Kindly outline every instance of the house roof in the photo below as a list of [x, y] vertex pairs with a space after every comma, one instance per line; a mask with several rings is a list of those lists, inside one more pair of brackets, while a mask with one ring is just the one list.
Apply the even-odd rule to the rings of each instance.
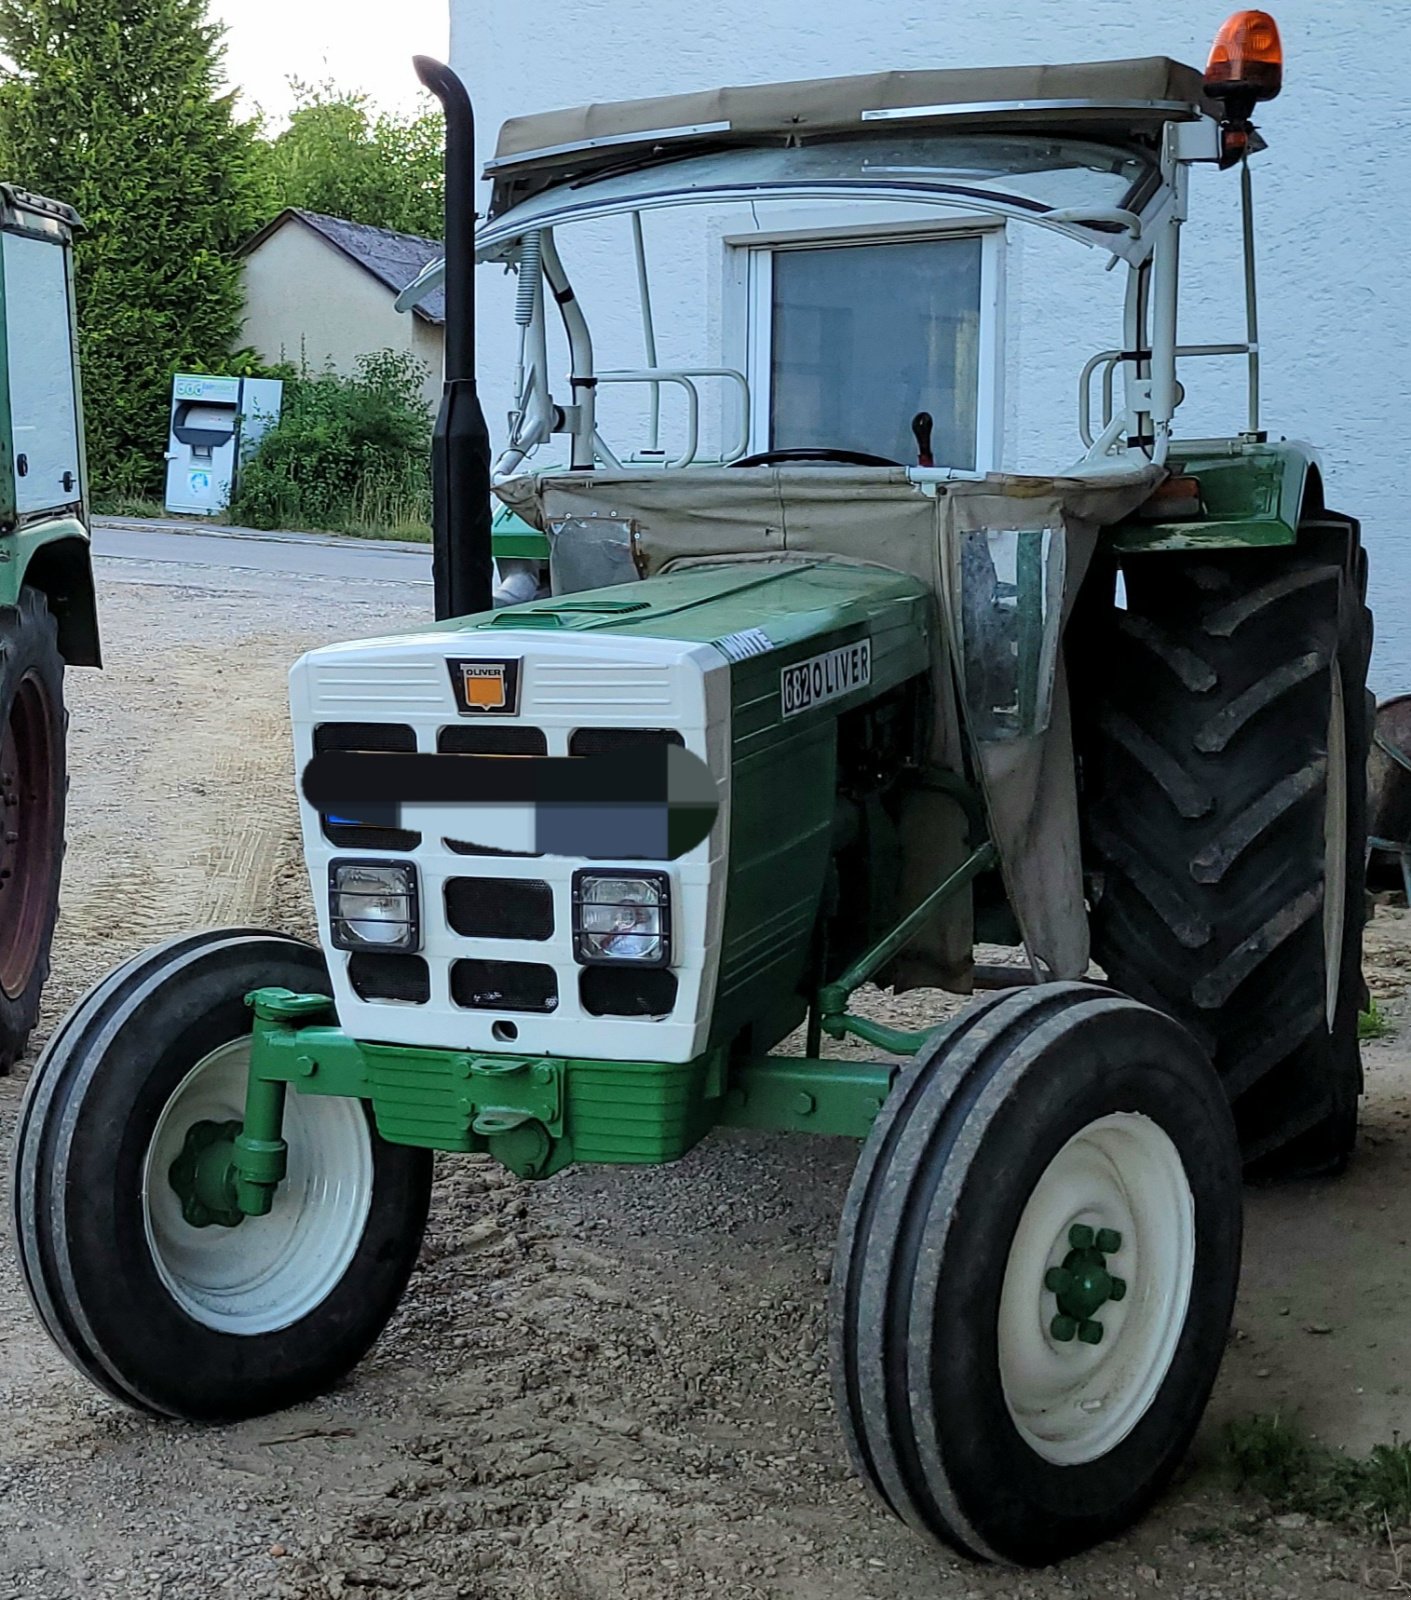
[[[394, 295], [399, 294], [429, 262], [439, 260], [444, 251], [439, 241], [339, 219], [299, 208], [286, 208], [243, 243], [238, 254], [247, 256], [288, 223], [296, 220], [315, 232], [386, 287]], [[437, 289], [414, 306], [414, 315], [429, 323], [442, 324], [445, 318], [444, 292]]]

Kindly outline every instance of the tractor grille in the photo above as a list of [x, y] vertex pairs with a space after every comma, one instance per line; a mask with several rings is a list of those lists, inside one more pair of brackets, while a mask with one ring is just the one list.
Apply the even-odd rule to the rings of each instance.
[[[404, 724], [349, 722], [321, 723], [314, 728], [313, 743], [315, 753], [339, 751], [411, 753], [417, 749], [415, 729]], [[322, 820], [322, 831], [328, 840], [341, 848], [363, 850], [412, 851], [421, 844], [421, 833], [411, 830], [339, 821], [325, 816]]]
[[665, 969], [637, 970], [627, 967], [590, 967], [581, 971], [579, 983], [580, 1004], [591, 1016], [644, 1017], [669, 1015], [675, 1003], [678, 985], [676, 973]]
[[[563, 969], [563, 955], [556, 955], [558, 968], [542, 961], [504, 959], [512, 953], [501, 946], [494, 958], [465, 955], [450, 964], [450, 996], [455, 1005], [467, 1009], [508, 1013], [548, 1013], [558, 1008], [561, 982], [574, 982], [581, 1011], [591, 1017], [658, 1018], [670, 1015], [677, 1000], [678, 976], [670, 970], [641, 971], [607, 966], [577, 969], [572, 980]], [[459, 875], [446, 878], [441, 892], [447, 930], [459, 939], [548, 943], [571, 924], [567, 903], [569, 884], [543, 878], [495, 875], [491, 866], [485, 876]], [[442, 752], [520, 756], [547, 755], [547, 737], [540, 728], [521, 726], [452, 726], [441, 729], [436, 743]], [[586, 756], [649, 746], [685, 744], [681, 734], [671, 728], [582, 727], [571, 732], [566, 743], [569, 755]], [[456, 855], [466, 857], [516, 856], [525, 859], [521, 852], [497, 851], [448, 837], [443, 844]], [[565, 902], [556, 916], [556, 894]]]
[[430, 976], [428, 964], [422, 956], [404, 953], [356, 952], [348, 957], [348, 979], [359, 998], [368, 1001], [393, 1001], [424, 1005], [430, 998]]
[[[440, 729], [437, 740], [438, 752], [445, 753], [518, 757], [546, 756], [548, 739], [542, 729], [530, 726], [450, 726]], [[524, 852], [493, 849], [468, 841], [448, 837], [442, 840], [445, 847], [456, 854], [468, 856], [500, 856], [523, 858]], [[524, 937], [548, 937], [545, 935], [524, 935]]]
[[568, 749], [571, 756], [587, 756], [609, 753], [625, 749], [665, 745], [684, 746], [684, 739], [677, 730], [666, 728], [623, 728], [589, 727], [575, 730], [570, 737]]
[[547, 754], [547, 739], [542, 729], [523, 726], [448, 726], [439, 731], [436, 748], [442, 753], [514, 756], [542, 756]]
[[558, 1006], [558, 984], [554, 968], [544, 964], [493, 960], [463, 959], [453, 963], [451, 970], [451, 995], [455, 1004], [468, 1009], [544, 1013], [553, 1011]]
[[[573, 925], [573, 876], [588, 860], [542, 853], [540, 839], [562, 820], [531, 799], [472, 808], [430, 798], [395, 811], [346, 801], [322, 817], [301, 793], [299, 811], [340, 1027], [369, 1045], [560, 1058], [689, 1063], [708, 1047], [727, 863], [728, 810], [706, 844], [670, 866], [674, 966], [666, 973], [584, 968], [576, 959]], [[707, 762], [726, 796], [735, 745], [727, 658], [697, 643], [618, 627], [529, 629], [497, 616], [494, 628], [439, 626], [311, 650], [291, 672], [290, 707], [300, 767], [317, 755], [374, 755], [499, 763], [494, 773], [523, 773], [525, 762], [608, 755], [658, 761], [675, 748], [692, 750]], [[347, 951], [332, 948], [330, 870], [338, 860], [403, 863], [416, 868], [418, 939], [413, 949], [365, 945]], [[463, 663], [505, 664], [506, 704], [470, 707], [459, 698]], [[632, 849], [664, 849], [628, 833], [610, 842], [629, 847], [600, 864], [635, 871], [667, 864], [632, 859]]]
[[549, 883], [539, 880], [504, 878], [454, 878], [445, 883], [446, 920], [454, 932], [465, 937], [536, 940], [541, 941], [552, 937], [554, 930], [553, 895]]

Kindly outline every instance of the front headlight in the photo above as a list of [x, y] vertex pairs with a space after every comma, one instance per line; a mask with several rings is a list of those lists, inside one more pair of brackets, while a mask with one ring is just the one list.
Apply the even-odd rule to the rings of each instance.
[[580, 870], [573, 877], [573, 920], [575, 957], [580, 964], [623, 963], [664, 968], [670, 963], [671, 945], [669, 878], [666, 873]]
[[412, 864], [336, 861], [330, 865], [329, 890], [333, 945], [344, 950], [377, 950], [414, 951], [420, 946], [416, 868]]

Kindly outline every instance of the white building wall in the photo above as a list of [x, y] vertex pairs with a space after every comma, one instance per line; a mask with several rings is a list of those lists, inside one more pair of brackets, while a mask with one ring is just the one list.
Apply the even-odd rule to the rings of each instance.
[[[1409, 320], [1405, 262], [1411, 252], [1411, 142], [1406, 135], [1411, 8], [1400, 0], [1284, 0], [1275, 6], [1287, 57], [1284, 93], [1259, 118], [1271, 148], [1256, 161], [1265, 423], [1273, 434], [1305, 439], [1322, 448], [1330, 501], [1362, 518], [1371, 556], [1379, 635], [1373, 685], [1381, 692], [1411, 688], [1411, 549], [1406, 516]], [[982, 7], [871, 0], [825, 7], [798, 0], [716, 0], [709, 6], [662, 6], [659, 0], [547, 0], [528, 14], [516, 0], [452, 0], [451, 57], [476, 99], [481, 156], [489, 154], [500, 123], [510, 114], [698, 88], [898, 68], [988, 65], [1168, 54], [1200, 66], [1228, 6], [1220, 0], [1169, 0], [1159, 8], [1118, 0], [990, 0]], [[1120, 269], [1104, 276], [1105, 257], [1027, 227], [1013, 227], [1005, 250], [1010, 314], [1005, 356], [1005, 463], [1057, 466], [1076, 455], [1075, 379], [1088, 354], [1119, 342]], [[719, 363], [732, 326], [724, 251], [686, 226], [649, 218], [662, 360]], [[1242, 336], [1236, 173], [1198, 172], [1183, 253], [1182, 343], [1217, 342]], [[614, 245], [564, 236], [567, 260], [598, 336], [602, 366], [639, 364], [634, 278], [623, 223]], [[502, 438], [514, 367], [513, 282], [481, 272], [480, 375], [493, 434]], [[1244, 424], [1241, 363], [1185, 364], [1188, 399], [1177, 419], [1179, 432], [1235, 431]], [[715, 232], [747, 231], [737, 217], [718, 216]]]

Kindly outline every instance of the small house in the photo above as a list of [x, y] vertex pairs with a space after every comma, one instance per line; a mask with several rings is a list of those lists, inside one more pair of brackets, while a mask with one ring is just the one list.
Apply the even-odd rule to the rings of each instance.
[[254, 347], [267, 362], [289, 361], [314, 373], [329, 368], [344, 376], [353, 373], [359, 356], [384, 349], [408, 350], [427, 370], [425, 397], [433, 411], [441, 393], [445, 299], [439, 290], [421, 301], [410, 315], [395, 311], [395, 298], [429, 262], [440, 258], [442, 248], [438, 241], [343, 220], [297, 208], [286, 208], [255, 233], [240, 249], [244, 270], [245, 318], [239, 343]]

